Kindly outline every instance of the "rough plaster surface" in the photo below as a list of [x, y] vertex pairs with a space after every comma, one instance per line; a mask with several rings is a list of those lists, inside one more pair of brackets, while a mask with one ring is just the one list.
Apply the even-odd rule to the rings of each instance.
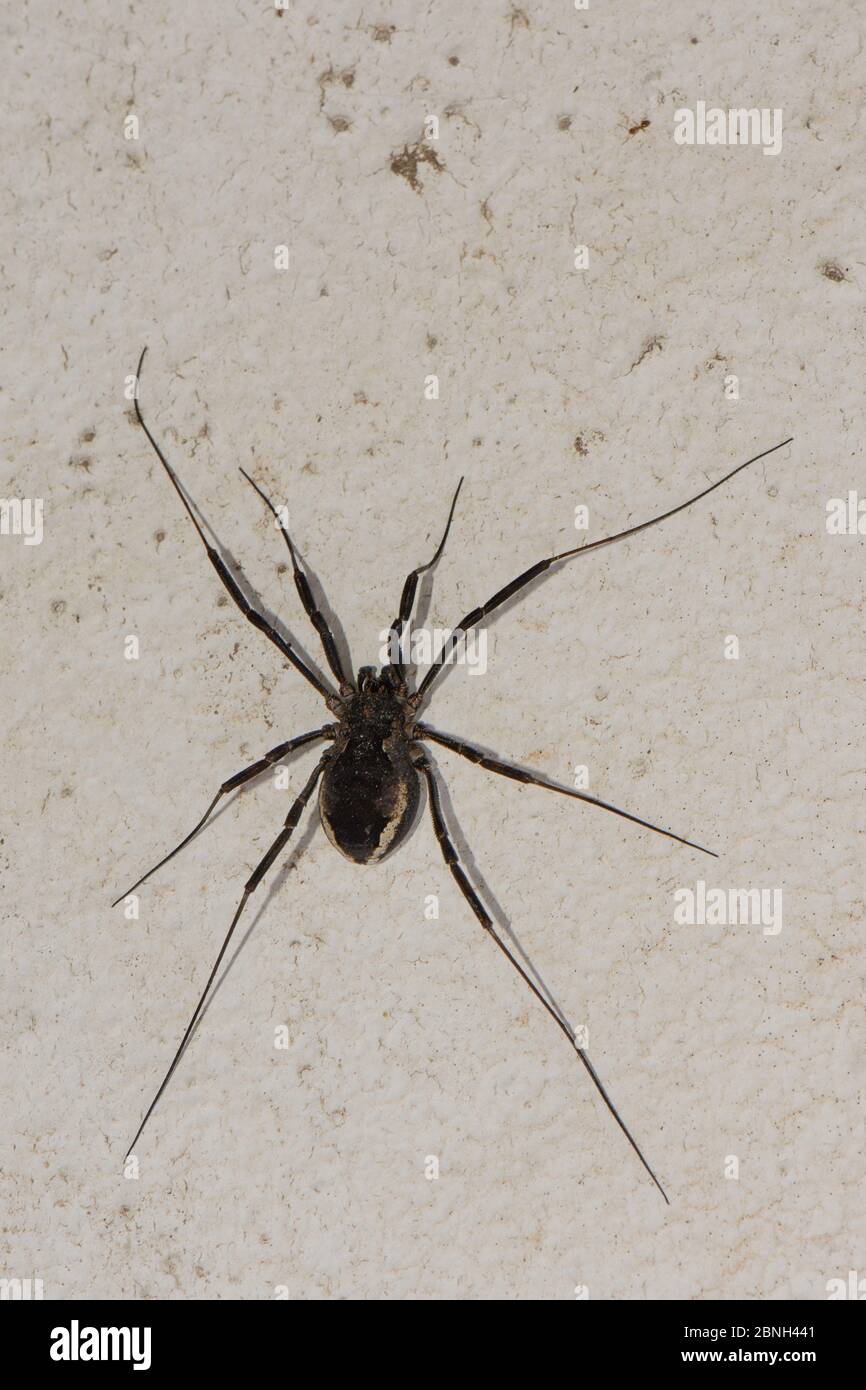
[[[0, 536], [3, 643], [3, 1273], [43, 1278], [46, 1297], [265, 1298], [574, 1298], [822, 1298], [828, 1279], [866, 1268], [863, 1186], [863, 538], [826, 534], [825, 503], [863, 482], [863, 41], [844, 3], [608, 4], [308, 3], [78, 3], [24, 3], [4, 13], [3, 496], [45, 498], [43, 544]], [[295, 534], [349, 637], [355, 663], [374, 660], [406, 571], [431, 551], [457, 475], [468, 475], [455, 530], [435, 579], [429, 622], [447, 626], [534, 560], [576, 542], [574, 505], [590, 506], [590, 539], [654, 514], [791, 433], [796, 443], [663, 527], [560, 571], [490, 626], [487, 675], [454, 669], [438, 688], [429, 720], [566, 781], [586, 763], [592, 791], [717, 848], [717, 863], [595, 810], [501, 781], [443, 751], [437, 758], [471, 863], [571, 1021], [589, 1028], [589, 1052], [672, 1197], [665, 1208], [555, 1027], [481, 933], [446, 872], [425, 814], [400, 855], [366, 871], [340, 859], [314, 823], [250, 909], [246, 939], [138, 1149], [139, 1177], [123, 1177], [122, 1154], [185, 1026], [248, 873], [271, 841], [316, 754], [298, 754], [283, 790], [267, 778], [237, 796], [202, 836], [142, 889], [138, 922], [108, 901], [192, 826], [221, 779], [323, 716], [320, 702], [226, 600], [123, 395], [146, 342], [142, 405], [216, 534], [265, 603], [314, 654], [275, 529], [236, 470], [241, 463], [290, 508]], [[783, 149], [677, 147], [672, 112], [698, 101], [784, 109]], [[677, 925], [674, 892], [696, 883], [784, 890], [784, 929]], [[441, 122], [434, 160], [412, 156], [429, 114]], [[724, 398], [725, 374], [739, 376], [740, 400]], [[573, 269], [575, 245], [589, 246], [589, 268]]]

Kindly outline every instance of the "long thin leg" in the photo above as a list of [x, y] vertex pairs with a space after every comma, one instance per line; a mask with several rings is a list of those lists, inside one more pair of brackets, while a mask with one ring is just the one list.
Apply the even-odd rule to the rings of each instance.
[[662, 1186], [619, 1114], [584, 1050], [578, 1045], [572, 1029], [551, 1005], [496, 931], [492, 920], [475, 892], [458, 860], [457, 853], [444, 822], [437, 788], [431, 765], [421, 751], [415, 762], [427, 780], [434, 830], [445, 860], [458, 886], [480, 923], [536, 996], [572, 1045], [609, 1110], [666, 1202], [670, 1204]]
[[[402, 652], [403, 645], [408, 643], [409, 634], [407, 626], [411, 617], [419, 578], [422, 574], [436, 565], [442, 554], [449, 534], [459, 494], [464, 480], [461, 475], [453, 497], [444, 532], [436, 551], [431, 560], [413, 570], [406, 578], [401, 597], [398, 617], [392, 622], [389, 638], [389, 650], [393, 651], [395, 646]], [[390, 663], [403, 671], [405, 664], [402, 660]]]
[[183, 849], [196, 835], [205, 824], [221, 798], [257, 776], [262, 772], [280, 762], [284, 757], [298, 748], [317, 739], [333, 737], [333, 726], [329, 725], [302, 735], [276, 746], [253, 764], [228, 779], [222, 784], [202, 817], [188, 834], [167, 854], [147, 871], [112, 903], [113, 907], [142, 884], [154, 873]]
[[142, 365], [147, 349], [142, 351], [136, 374], [136, 386], [134, 400], [136, 415], [192, 522], [204, 546], [209, 559], [225, 587], [242, 614], [267, 637], [324, 698], [332, 698], [334, 693], [302, 659], [264, 616], [252, 607], [216, 550], [211, 546], [180, 485], [179, 481], [145, 422], [141, 413], [138, 400], [138, 387]]
[[509, 583], [481, 606], [468, 613], [451, 633], [435, 662], [429, 668], [414, 698], [418, 705], [441, 668], [446, 664], [463, 634], [556, 563], [616, 542], [658, 524], [695, 503], [728, 481], [745, 468], [792, 442], [791, 437], [753, 457], [686, 501], [649, 520], [599, 540], [579, 546], [538, 562]]
[[198, 1019], [217, 972], [248, 899], [289, 840], [312, 794], [329, 756], [327, 751], [320, 760], [292, 807], [281, 831], [246, 883], [241, 899], [201, 996], [169, 1068], [145, 1115], [125, 1156], [129, 1157], [173, 1074]]
[[471, 744], [441, 733], [422, 723], [416, 723], [416, 737], [427, 738], [457, 753], [485, 769], [513, 779], [519, 782], [554, 791], [599, 807], [652, 831], [714, 857], [719, 855], [698, 844], [588, 794], [553, 783], [544, 778], [490, 757]]
[[306, 575], [299, 565], [294, 545], [275, 507], [261, 488], [241, 467], [240, 471], [269, 509], [277, 521], [284, 537], [291, 557], [295, 584], [303, 606], [319, 636], [328, 662], [343, 694], [349, 693], [352, 688], [327, 620], [317, 606]]

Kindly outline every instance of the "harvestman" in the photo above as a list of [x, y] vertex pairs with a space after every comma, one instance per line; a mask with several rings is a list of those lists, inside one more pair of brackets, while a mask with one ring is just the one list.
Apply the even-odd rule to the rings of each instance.
[[[569, 1024], [538, 987], [503, 940], [461, 866], [443, 816], [433, 767], [420, 744], [429, 739], [489, 771], [589, 803], [704, 853], [718, 856], [695, 843], [586, 793], [555, 784], [538, 775], [486, 755], [481, 749], [418, 721], [416, 716], [434, 680], [450, 659], [463, 634], [555, 564], [631, 536], [676, 514], [715, 490], [745, 468], [790, 443], [789, 439], [757, 455], [685, 502], [641, 524], [539, 561], [463, 618], [445, 642], [417, 689], [412, 691], [406, 663], [387, 663], [379, 673], [374, 667], [360, 667], [356, 681], [347, 672], [326, 619], [316, 602], [292, 541], [272, 503], [252, 478], [240, 470], [282, 527], [300, 600], [319, 636], [339, 693], [335, 692], [246, 598], [218, 552], [210, 545], [178, 479], [142, 417], [138, 401], [138, 385], [146, 348], [137, 365], [134, 402], [136, 415], [193, 524], [222, 583], [244, 616], [260, 630], [320, 694], [336, 721], [277, 745], [254, 763], [223, 782], [201, 819], [176, 847], [115, 900], [114, 906], [181, 850], [205, 824], [221, 798], [275, 765], [300, 746], [319, 740], [331, 742], [293, 804], [276, 839], [250, 876], [204, 989], [169, 1068], [127, 1152], [128, 1158], [171, 1078], [197, 1022], [246, 902], [287, 844], [315, 790], [319, 786], [319, 813], [327, 836], [339, 851], [356, 864], [376, 863], [400, 845], [411, 827], [419, 804], [421, 777], [426, 781], [433, 828], [447, 866], [480, 923], [571, 1043], [606, 1105], [666, 1202], [664, 1190], [619, 1114]], [[391, 651], [407, 637], [420, 575], [435, 566], [445, 547], [463, 478], [455, 491], [443, 536], [431, 560], [410, 572], [404, 584], [398, 614], [390, 629]]]

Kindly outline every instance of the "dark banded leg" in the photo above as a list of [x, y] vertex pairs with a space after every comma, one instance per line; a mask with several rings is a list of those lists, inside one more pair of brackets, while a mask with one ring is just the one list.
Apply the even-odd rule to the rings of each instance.
[[326, 752], [320, 760], [304, 787], [296, 799], [279, 834], [246, 883], [242, 896], [201, 996], [169, 1068], [140, 1125], [126, 1155], [128, 1158], [171, 1078], [195, 1026], [236, 927], [248, 899], [289, 840], [313, 792], [330, 754]]
[[138, 385], [146, 348], [142, 352], [137, 369], [134, 405], [137, 417], [192, 522], [204, 546], [209, 559], [226, 589], [245, 618], [264, 634], [325, 699], [333, 698], [334, 693], [302, 659], [266, 618], [249, 603], [235, 579], [216, 550], [209, 543], [175, 474], [144, 420], [138, 403]]
[[790, 438], [751, 458], [684, 502], [644, 522], [627, 528], [620, 532], [560, 553], [536, 563], [496, 593], [486, 602], [466, 615], [452, 632], [439, 655], [427, 672], [415, 696], [416, 706], [420, 704], [427, 690], [442, 668], [448, 661], [462, 635], [556, 563], [584, 554], [634, 535], [665, 520], [692, 505], [728, 481], [745, 468], [792, 442]]
[[[446, 524], [445, 530], [435, 553], [431, 560], [410, 572], [405, 581], [401, 597], [398, 616], [391, 625], [389, 637], [389, 651], [393, 650], [395, 643], [402, 644], [404, 636], [408, 639], [407, 625], [411, 618], [419, 577], [425, 572], [435, 566], [442, 554], [448, 537], [458, 498], [464, 479], [461, 475], [453, 497]], [[401, 660], [390, 663], [403, 671], [406, 663]], [[403, 655], [402, 648], [398, 645], [398, 651]]]
[[458, 860], [457, 853], [444, 822], [436, 782], [431, 765], [422, 751], [418, 750], [414, 762], [426, 779], [435, 834], [446, 862], [461, 892], [481, 925], [506, 957], [550, 1015], [573, 1047], [605, 1103], [647, 1172], [668, 1205], [669, 1201], [660, 1183], [619, 1114], [584, 1050], [579, 1047], [571, 1027], [553, 1007], [495, 930], [493, 920], [486, 911]]
[[220, 787], [204, 814], [187, 836], [171, 851], [145, 873], [112, 903], [113, 907], [131, 893], [186, 846], [206, 823], [221, 798], [281, 761], [284, 757], [298, 748], [317, 739], [334, 737], [334, 726], [328, 725], [278, 745], [253, 764], [225, 781]]
[[306, 575], [299, 564], [296, 552], [288, 531], [284, 526], [277, 510], [261, 488], [241, 467], [240, 471], [269, 509], [278, 523], [291, 557], [295, 585], [303, 606], [320, 638], [329, 665], [338, 682], [342, 694], [351, 693], [351, 683], [346, 673], [334, 638], [326, 619], [317, 606]]
[[416, 723], [416, 737], [429, 739], [457, 753], [483, 768], [523, 783], [554, 791], [609, 811], [621, 817], [661, 835], [698, 850], [712, 857], [719, 857], [716, 853], [678, 835], [590, 795], [549, 781], [540, 776], [500, 761], [487, 755], [471, 744], [434, 730], [422, 723]]

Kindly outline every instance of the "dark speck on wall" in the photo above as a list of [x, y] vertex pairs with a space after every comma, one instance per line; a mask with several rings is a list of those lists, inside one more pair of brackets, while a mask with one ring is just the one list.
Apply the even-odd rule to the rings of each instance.
[[848, 277], [844, 269], [835, 260], [827, 260], [821, 264], [819, 268], [822, 275], [826, 278], [834, 282], [840, 282], [847, 281]]
[[425, 163], [438, 172], [442, 172], [445, 166], [441, 162], [433, 149], [419, 141], [413, 146], [404, 146], [402, 150], [392, 155], [389, 167], [393, 173], [406, 179], [415, 192], [420, 194], [423, 189], [418, 177], [419, 164]]

